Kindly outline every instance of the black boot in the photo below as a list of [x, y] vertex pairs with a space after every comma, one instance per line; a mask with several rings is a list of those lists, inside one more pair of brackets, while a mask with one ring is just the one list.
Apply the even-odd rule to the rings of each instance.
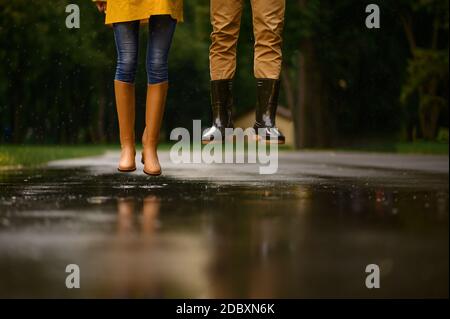
[[232, 80], [217, 80], [215, 81], [211, 81], [211, 101], [212, 107], [213, 125], [202, 135], [202, 143], [207, 144], [211, 142], [223, 142], [225, 138], [225, 128], [234, 128], [232, 117], [232, 111], [234, 104], [232, 90]]
[[258, 140], [270, 143], [283, 144], [285, 143], [285, 136], [276, 128], [275, 124], [278, 102], [280, 87], [280, 81], [271, 79], [257, 79], [257, 95], [256, 118], [254, 128], [258, 137]]

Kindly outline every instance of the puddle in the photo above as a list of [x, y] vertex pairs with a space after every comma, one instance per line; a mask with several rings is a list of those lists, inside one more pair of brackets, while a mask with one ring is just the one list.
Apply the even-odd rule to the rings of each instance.
[[[162, 177], [154, 180], [140, 175], [93, 175], [84, 170], [43, 169], [38, 171], [3, 172], [0, 181], [0, 297], [72, 297], [233, 298], [400, 297], [448, 297], [449, 242], [448, 231], [448, 175], [422, 175], [407, 181], [403, 175], [381, 182], [374, 179], [323, 177], [313, 182], [309, 179], [252, 182], [198, 180], [190, 181]], [[82, 289], [69, 291], [65, 286], [65, 266], [74, 263], [81, 267]], [[374, 291], [365, 288], [365, 266], [376, 263], [381, 269], [381, 289]]]

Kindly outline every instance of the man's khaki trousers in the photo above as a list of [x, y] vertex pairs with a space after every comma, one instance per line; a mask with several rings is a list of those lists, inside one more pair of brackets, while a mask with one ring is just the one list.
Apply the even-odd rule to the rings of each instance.
[[[250, 0], [253, 14], [253, 25], [255, 41], [255, 49], [254, 74], [256, 78], [279, 79], [281, 70], [282, 58], [282, 33], [284, 24], [285, 4], [285, 0]], [[236, 68], [236, 52], [241, 20], [242, 12], [245, 0], [211, 0], [211, 22], [213, 29], [211, 36], [212, 43], [210, 49], [210, 64], [211, 80], [233, 79]]]

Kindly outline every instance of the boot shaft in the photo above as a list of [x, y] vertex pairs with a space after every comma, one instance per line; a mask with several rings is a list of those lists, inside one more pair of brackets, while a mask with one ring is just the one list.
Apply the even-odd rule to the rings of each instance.
[[257, 79], [257, 94], [256, 117], [256, 127], [266, 127], [268, 128], [275, 127], [276, 117], [280, 88], [280, 80], [268, 79]]
[[213, 125], [220, 128], [232, 127], [232, 110], [234, 106], [233, 91], [233, 80], [217, 80], [215, 81], [211, 81], [211, 100], [213, 121]]
[[117, 112], [119, 125], [120, 136], [120, 140], [122, 145], [127, 144], [134, 144], [135, 140], [135, 85], [133, 84], [115, 80], [114, 84], [116, 103]]
[[146, 110], [146, 127], [144, 131], [143, 140], [142, 138], [143, 144], [153, 144], [158, 143], [164, 114], [167, 95], [168, 89], [168, 82], [165, 82], [157, 84], [152, 84], [148, 85], [147, 89]]

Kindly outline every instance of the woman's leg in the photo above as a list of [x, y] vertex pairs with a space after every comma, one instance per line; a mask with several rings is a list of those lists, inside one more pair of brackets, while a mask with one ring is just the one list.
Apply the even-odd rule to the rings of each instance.
[[114, 84], [115, 90], [117, 111], [118, 115], [120, 135], [121, 150], [121, 156], [118, 169], [123, 172], [133, 171], [136, 169], [135, 160], [135, 135], [134, 131], [135, 121], [135, 88], [134, 84], [137, 65], [138, 49], [139, 27], [139, 21], [119, 23], [113, 25], [117, 51], [117, 66]]
[[159, 15], [157, 16], [152, 16], [149, 21], [149, 39], [147, 53], [147, 67], [148, 83], [146, 113], [146, 127], [142, 138], [143, 150], [144, 172], [149, 175], [161, 175], [161, 169], [157, 154], [157, 149], [166, 100], [168, 88], [168, 58], [171, 45], [177, 22], [168, 15]]
[[137, 66], [138, 57], [139, 35], [139, 21], [133, 21], [131, 22], [115, 23], [113, 27], [117, 53], [117, 65], [115, 77], [115, 81], [119, 81], [134, 84]]
[[151, 17], [149, 21], [149, 39], [147, 49], [147, 57], [146, 61], [148, 84], [156, 84], [166, 82], [168, 81], [168, 59], [173, 37], [176, 27], [177, 21], [173, 19], [170, 15], [157, 15]]

